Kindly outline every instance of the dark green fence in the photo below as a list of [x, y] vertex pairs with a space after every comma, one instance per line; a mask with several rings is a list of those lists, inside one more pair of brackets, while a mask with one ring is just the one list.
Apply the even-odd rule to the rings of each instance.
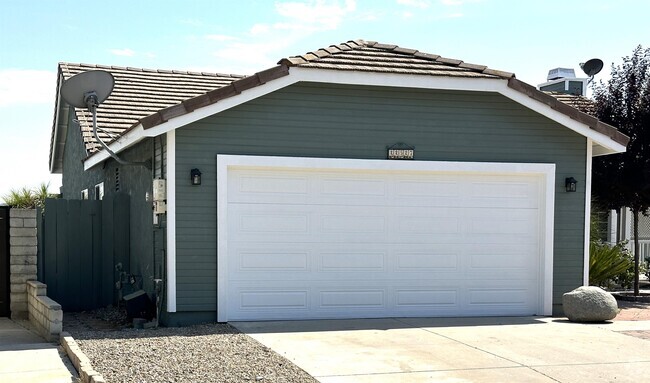
[[9, 207], [5, 206], [0, 206], [0, 316], [9, 316], [9, 311], [10, 307], [9, 302], [10, 271], [9, 250]]
[[61, 304], [64, 311], [77, 311], [93, 309], [117, 303], [117, 292], [114, 284], [120, 276], [116, 269], [116, 264], [129, 265], [129, 200], [126, 194], [102, 200], [73, 200], [47, 199], [39, 227], [39, 265], [39, 279], [47, 284], [48, 296]]

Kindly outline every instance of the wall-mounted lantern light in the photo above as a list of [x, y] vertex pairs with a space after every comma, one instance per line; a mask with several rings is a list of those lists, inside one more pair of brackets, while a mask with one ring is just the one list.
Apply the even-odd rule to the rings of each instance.
[[190, 173], [191, 179], [191, 185], [197, 186], [195, 185], [201, 185], [201, 173], [199, 169], [198, 168], [194, 168], [193, 170], [192, 168]]
[[571, 177], [567, 178], [566, 177], [565, 182], [566, 192], [576, 192], [577, 188], [577, 181], [575, 178]]

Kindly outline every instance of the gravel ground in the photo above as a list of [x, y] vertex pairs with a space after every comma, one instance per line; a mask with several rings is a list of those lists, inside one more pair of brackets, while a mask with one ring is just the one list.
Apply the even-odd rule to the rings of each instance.
[[313, 383], [318, 381], [278, 354], [227, 324], [207, 324], [176, 328], [136, 329], [125, 327], [124, 315], [115, 309], [103, 309], [94, 312], [70, 313], [64, 319], [64, 330], [70, 332], [83, 351], [89, 358], [95, 370], [101, 373], [108, 383], [199, 382], [306, 382]]

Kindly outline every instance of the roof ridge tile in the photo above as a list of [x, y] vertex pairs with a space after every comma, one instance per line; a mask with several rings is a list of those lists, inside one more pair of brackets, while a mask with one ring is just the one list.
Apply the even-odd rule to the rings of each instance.
[[330, 56], [330, 53], [323, 49], [320, 49], [311, 53], [313, 53], [315, 55], [319, 57], [317, 58], [321, 58], [325, 57]]
[[508, 78], [514, 78], [516, 74], [509, 72], [503, 71], [487, 68], [485, 69], [484, 69], [482, 73], [487, 74], [494, 75], [499, 77]]
[[352, 48], [355, 48], [360, 46], [363, 44], [357, 44], [356, 41], [350, 40], [349, 41], [345, 43]]
[[331, 54], [335, 54], [341, 52], [341, 50], [337, 47], [335, 45], [331, 45], [328, 47], [322, 49], [326, 50], [326, 51]]
[[385, 44], [377, 43], [373, 45], [373, 48], [382, 49], [393, 50], [399, 46], [392, 44]]
[[436, 61], [441, 63], [453, 65], [457, 66], [464, 62], [461, 60], [443, 57], [438, 57], [436, 60]]
[[441, 56], [439, 55], [433, 54], [417, 51], [419, 52], [417, 52], [413, 54], [415, 57], [430, 60], [435, 61]]
[[398, 46], [392, 50], [394, 51], [394, 52], [407, 54], [412, 55], [418, 52], [418, 50], [406, 48], [403, 48]]

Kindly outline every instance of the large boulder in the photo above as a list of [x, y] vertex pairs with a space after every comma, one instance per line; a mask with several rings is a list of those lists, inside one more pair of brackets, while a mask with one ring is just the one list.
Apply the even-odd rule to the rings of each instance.
[[563, 305], [564, 313], [570, 321], [577, 322], [601, 322], [615, 318], [619, 311], [616, 300], [611, 294], [598, 287], [592, 286], [584, 286], [576, 289], [563, 295]]

